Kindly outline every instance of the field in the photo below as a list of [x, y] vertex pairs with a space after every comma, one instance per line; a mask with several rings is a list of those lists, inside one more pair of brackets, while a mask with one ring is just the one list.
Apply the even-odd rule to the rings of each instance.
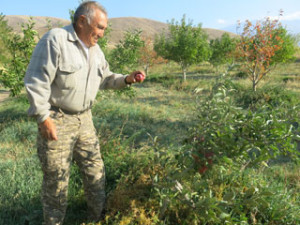
[[[152, 69], [147, 81], [124, 92], [101, 91], [93, 108], [94, 122], [99, 138], [107, 175], [107, 204], [106, 215], [101, 224], [244, 224], [300, 224], [300, 172], [299, 165], [294, 157], [297, 151], [297, 134], [299, 147], [299, 131], [300, 63], [296, 62], [288, 65], [280, 65], [260, 84], [261, 98], [253, 105], [257, 104], [253, 114], [257, 113], [258, 117], [251, 117], [247, 112], [253, 110], [248, 104], [243, 93], [249, 93], [250, 84], [247, 79], [234, 76], [237, 71], [230, 72], [229, 76], [232, 83], [220, 77], [210, 65], [195, 66], [190, 70], [186, 84], [181, 82], [180, 71], [176, 65], [162, 65]], [[40, 199], [40, 191], [42, 175], [36, 152], [35, 145], [37, 127], [35, 121], [25, 115], [28, 104], [25, 94], [15, 98], [8, 98], [0, 103], [0, 224], [10, 225], [25, 224], [41, 224], [42, 214]], [[86, 208], [82, 184], [77, 166], [73, 164], [69, 192], [69, 205], [65, 221], [66, 225], [86, 224]], [[258, 131], [258, 137], [244, 138], [261, 149], [261, 155], [254, 159], [248, 157], [248, 153], [237, 153], [239, 144], [245, 144], [238, 139], [232, 126], [244, 129], [241, 134], [246, 133], [250, 127], [233, 123], [232, 115], [238, 112], [248, 114], [245, 118], [253, 126], [251, 131]], [[259, 125], [271, 114], [285, 117], [294, 126], [287, 129], [280, 123], [281, 117], [271, 130], [264, 131]], [[201, 148], [214, 148], [213, 165], [207, 165], [207, 171], [201, 171], [202, 154], [195, 153]], [[207, 121], [200, 116], [214, 104], [221, 105], [207, 116]], [[279, 153], [276, 157], [270, 158], [268, 145], [273, 144], [273, 152]], [[239, 102], [243, 109], [235, 108], [228, 101]], [[216, 92], [216, 87], [223, 86], [222, 93], [226, 93], [225, 97]], [[213, 113], [222, 113], [225, 108], [229, 113], [226, 118]], [[272, 111], [259, 111], [266, 105], [272, 105]], [[201, 130], [204, 140], [196, 141]], [[237, 91], [233, 95], [229, 94], [235, 87]]]

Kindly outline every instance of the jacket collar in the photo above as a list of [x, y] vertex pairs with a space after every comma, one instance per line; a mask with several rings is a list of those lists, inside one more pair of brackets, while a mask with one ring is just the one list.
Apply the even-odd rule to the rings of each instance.
[[65, 28], [68, 32], [68, 40], [73, 42], [78, 41], [79, 41], [79, 37], [77, 35], [73, 26], [73, 24], [72, 24], [65, 26]]
[[[75, 41], [79, 42], [80, 39], [79, 38], [77, 35], [73, 26], [73, 24], [71, 24], [64, 27], [64, 28], [68, 33], [68, 40], [73, 42], [77, 42]], [[89, 48], [91, 50], [93, 48], [94, 48], [98, 46], [99, 48], [98, 44], [94, 46]]]

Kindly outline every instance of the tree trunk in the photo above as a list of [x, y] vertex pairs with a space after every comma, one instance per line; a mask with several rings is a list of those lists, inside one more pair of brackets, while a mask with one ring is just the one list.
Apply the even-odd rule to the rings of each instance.
[[145, 68], [145, 75], [148, 76], [148, 65], [146, 65]]
[[256, 92], [257, 81], [256, 68], [252, 71], [251, 78], [252, 84], [252, 88], [253, 92]]
[[183, 77], [183, 82], [187, 81], [186, 80], [186, 67], [182, 67]]
[[252, 85], [253, 89], [253, 91], [256, 92], [256, 85], [257, 87], [256, 82], [254, 79], [252, 83], [253, 87]]

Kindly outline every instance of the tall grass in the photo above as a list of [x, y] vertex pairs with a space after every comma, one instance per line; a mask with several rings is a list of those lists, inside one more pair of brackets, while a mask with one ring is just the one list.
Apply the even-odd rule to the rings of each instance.
[[[145, 83], [142, 87], [136, 87], [136, 98], [130, 98], [111, 91], [100, 92], [96, 103], [93, 109], [94, 121], [101, 145], [102, 153], [107, 169], [107, 191], [112, 190], [116, 185], [122, 174], [127, 172], [135, 161], [134, 155], [137, 154], [155, 138], [163, 146], [180, 145], [185, 136], [185, 132], [191, 124], [191, 119], [193, 104], [191, 93], [171, 92], [160, 85], [153, 85]], [[40, 166], [36, 155], [35, 144], [37, 127], [35, 121], [27, 116], [26, 111], [29, 106], [24, 95], [17, 98], [11, 98], [1, 103], [0, 120], [0, 164], [1, 176], [0, 189], [1, 193], [0, 208], [0, 224], [24, 224], [27, 220], [32, 224], [41, 224], [42, 216], [40, 197], [40, 191], [42, 176]], [[69, 200], [70, 204], [66, 219], [66, 224], [80, 224], [85, 220], [86, 204], [84, 200], [82, 184], [77, 166], [73, 165], [72, 169], [69, 194]]]

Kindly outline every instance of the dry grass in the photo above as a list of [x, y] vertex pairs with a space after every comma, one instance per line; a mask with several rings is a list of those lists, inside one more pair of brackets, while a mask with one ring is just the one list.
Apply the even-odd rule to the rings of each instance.
[[300, 93], [300, 77], [298, 77], [292, 80], [289, 80], [286, 84], [287, 88], [290, 90], [292, 90], [296, 92]]
[[9, 96], [9, 91], [5, 90], [2, 90], [0, 85], [0, 102], [1, 104], [4, 100], [5, 102], [5, 98], [6, 100]]

